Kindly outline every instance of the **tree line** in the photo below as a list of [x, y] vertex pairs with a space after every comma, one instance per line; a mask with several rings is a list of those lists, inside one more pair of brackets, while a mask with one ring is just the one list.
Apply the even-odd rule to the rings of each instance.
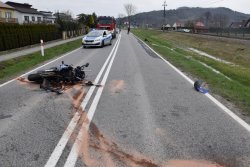
[[17, 24], [3, 23], [0, 24], [0, 51], [3, 51], [35, 44], [39, 43], [42, 38], [45, 42], [62, 38], [62, 31], [76, 31], [81, 29], [85, 29], [85, 32], [88, 32], [90, 27], [91, 28], [95, 27], [97, 23], [97, 16], [95, 13], [89, 14], [83, 14], [83, 13], [78, 15], [77, 19], [73, 19], [73, 15], [68, 11], [60, 13], [59, 12], [55, 13], [56, 19], [54, 25], [40, 24], [25, 24], [21, 25]]

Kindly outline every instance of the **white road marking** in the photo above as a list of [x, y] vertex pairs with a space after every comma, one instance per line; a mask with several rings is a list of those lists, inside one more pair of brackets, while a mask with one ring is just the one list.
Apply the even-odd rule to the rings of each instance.
[[225, 112], [230, 116], [241, 125], [250, 132], [250, 128], [249, 124], [248, 124], [243, 120], [235, 114], [221, 103], [211, 95], [209, 94], [205, 94], [206, 96], [207, 97], [212, 101], [218, 106]]
[[[103, 91], [104, 87], [99, 87], [101, 88], [98, 88], [96, 95], [92, 103], [88, 112], [86, 122], [85, 121], [83, 122], [80, 130], [79, 131], [78, 135], [74, 144], [69, 155], [65, 164], [64, 167], [74, 167], [78, 157], [78, 155], [82, 146], [82, 140], [86, 140], [84, 138], [84, 132], [87, 132], [89, 128], [89, 126], [91, 122], [95, 112], [101, 96]], [[118, 46], [117, 46], [114, 54], [111, 60], [103, 78], [101, 85], [105, 85], [106, 82], [113, 63], [119, 46], [119, 43]], [[119, 40], [120, 43], [120, 37], [118, 40]]]
[[[213, 102], [227, 114], [242, 126], [248, 131], [250, 132], [250, 125], [248, 124], [243, 120], [235, 114], [225, 106], [216, 99], [211, 95], [207, 93], [206, 96], [207, 97]], [[165, 59], [159, 54], [155, 51], [148, 45], [143, 41], [134, 35], [135, 37], [136, 38], [146, 45], [146, 46], [160, 58], [171, 67], [178, 73], [183, 77], [190, 83], [193, 85], [194, 83], [194, 81], [193, 81], [178, 69], [173, 65]]]
[[35, 71], [41, 68], [54, 62], [60, 59], [73, 53], [74, 52], [79, 51], [77, 50], [82, 49], [80, 48], [82, 47], [78, 48], [61, 56], [43, 65], [32, 70], [28, 72], [23, 74], [16, 78], [6, 82], [0, 85], [0, 88], [14, 81], [20, 77], [22, 77]]
[[[53, 151], [49, 159], [45, 165], [45, 167], [55, 167], [66, 145], [76, 126], [81, 116], [77, 111], [74, 116], [70, 122], [64, 133], [59, 141], [57, 145]], [[118, 44], [118, 40], [117, 40], [109, 55], [101, 69], [96, 78], [94, 82], [94, 84], [97, 84], [99, 81], [109, 61], [112, 56], [115, 49]], [[88, 92], [81, 104], [81, 107], [83, 111], [84, 111], [96, 87], [92, 85]]]

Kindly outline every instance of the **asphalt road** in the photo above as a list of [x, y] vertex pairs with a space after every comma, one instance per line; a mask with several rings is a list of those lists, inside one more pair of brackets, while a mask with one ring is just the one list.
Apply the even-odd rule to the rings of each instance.
[[79, 49], [74, 52], [43, 67], [43, 69], [58, 65], [63, 59], [67, 64], [81, 65], [89, 61], [91, 72], [87, 72], [87, 80], [96, 81], [102, 85], [101, 87], [76, 85], [68, 88], [64, 94], [60, 95], [42, 90], [35, 84], [17, 80], [0, 87], [0, 167], [59, 166], [103, 166], [107, 167], [118, 166], [141, 166], [151, 167], [155, 166], [174, 167], [194, 167], [199, 165], [203, 167], [217, 167], [221, 166], [230, 167], [250, 167], [250, 132], [227, 114], [213, 102], [204, 95], [195, 91], [190, 83], [131, 34], [123, 33], [113, 41], [113, 45], [100, 48]]

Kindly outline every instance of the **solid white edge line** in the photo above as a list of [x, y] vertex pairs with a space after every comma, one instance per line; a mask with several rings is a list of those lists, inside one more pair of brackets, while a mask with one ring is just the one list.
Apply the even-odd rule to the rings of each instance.
[[22, 77], [35, 71], [43, 67], [56, 61], [66, 56], [68, 56], [68, 55], [73, 53], [74, 52], [79, 51], [77, 50], [82, 49], [80, 48], [82, 47], [78, 48], [63, 55], [47, 63], [32, 70], [23, 74], [18, 77], [15, 78], [0, 85], [0, 88], [14, 81], [20, 77]]
[[[45, 167], [52, 167], [56, 166], [57, 163], [64, 149], [78, 122], [80, 118], [80, 114], [77, 112], [76, 112], [73, 117], [65, 131], [55, 148], [51, 154], [51, 155], [46, 164], [45, 163]], [[102, 67], [95, 80], [94, 83], [98, 83], [109, 61], [112, 56], [116, 46], [117, 46], [118, 42], [119, 41], [117, 41], [111, 51], [103, 66]], [[95, 86], [91, 86], [91, 87], [88, 92], [81, 104], [82, 109], [85, 110], [85, 108], [88, 103], [95, 89]]]
[[[84, 132], [88, 131], [89, 127], [95, 112], [101, 96], [103, 91], [104, 87], [99, 87], [101, 88], [98, 88], [96, 95], [90, 107], [89, 111], [87, 115], [87, 122], [83, 122], [83, 123], [75, 141], [68, 157], [64, 166], [65, 167], [74, 167], [78, 157], [78, 155], [80, 151], [82, 143], [81, 141], [84, 140]], [[119, 46], [119, 43], [118, 46], [116, 48], [112, 58], [102, 80], [101, 85], [105, 85], [106, 82], [110, 71], [113, 63], [116, 56], [117, 51]], [[120, 43], [120, 39], [119, 37], [119, 41]]]
[[[211, 95], [209, 93], [205, 94], [207, 98], [208, 98], [213, 102], [227, 114], [242, 126], [248, 131], [250, 132], [250, 125], [248, 124], [238, 116], [225, 106]], [[139, 38], [133, 34], [135, 38], [136, 38], [146, 45], [146, 46], [152, 51], [160, 58], [166, 63], [170, 66], [178, 73], [187, 80], [187, 81], [193, 85], [194, 83], [194, 81], [193, 81], [178, 69], [173, 65], [165, 59], [159, 54], [155, 51], [148, 45], [143, 41]]]

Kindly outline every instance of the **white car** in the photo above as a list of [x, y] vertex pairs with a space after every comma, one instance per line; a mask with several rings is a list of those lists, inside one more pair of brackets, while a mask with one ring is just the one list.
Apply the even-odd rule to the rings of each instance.
[[111, 45], [112, 43], [112, 35], [109, 31], [105, 30], [93, 30], [83, 37], [82, 42], [83, 48], [95, 46], [103, 47], [105, 45]]
[[189, 33], [191, 31], [188, 29], [183, 29], [184, 32]]
[[120, 32], [120, 29], [118, 28], [115, 29], [117, 34], [121, 33]]

